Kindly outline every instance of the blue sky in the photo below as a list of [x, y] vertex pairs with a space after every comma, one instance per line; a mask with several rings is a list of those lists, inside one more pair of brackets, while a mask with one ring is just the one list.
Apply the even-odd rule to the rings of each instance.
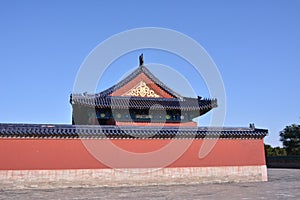
[[[0, 122], [49, 123], [71, 123], [71, 108], [69, 104], [69, 95], [72, 91], [77, 72], [85, 58], [98, 44], [114, 34], [134, 28], [147, 27], [160, 27], [172, 29], [183, 33], [191, 37], [204, 47], [216, 64], [222, 76], [226, 91], [227, 103], [226, 126], [248, 126], [250, 122], [255, 123], [257, 127], [268, 128], [270, 132], [264, 141], [274, 146], [280, 145], [278, 134], [285, 126], [294, 123], [299, 123], [300, 112], [299, 105], [300, 100], [299, 85], [300, 66], [299, 62], [300, 52], [300, 1], [282, 1], [182, 1], [178, 3], [174, 1], [26, 1], [2, 1], [0, 3], [0, 27], [1, 31], [0, 44], [0, 89], [1, 93], [0, 116]], [[186, 61], [165, 52], [150, 50], [142, 50], [133, 52], [123, 56], [112, 64], [100, 83], [98, 89], [104, 89], [110, 86], [120, 79], [123, 75], [137, 66], [138, 62], [138, 56], [142, 51], [145, 56], [145, 63], [159, 63], [169, 66], [180, 73], [187, 79], [193, 72], [192, 68]], [[199, 83], [194, 79], [190, 81], [198, 95], [205, 97], [209, 95], [200, 76]], [[165, 81], [164, 77], [157, 75]]]

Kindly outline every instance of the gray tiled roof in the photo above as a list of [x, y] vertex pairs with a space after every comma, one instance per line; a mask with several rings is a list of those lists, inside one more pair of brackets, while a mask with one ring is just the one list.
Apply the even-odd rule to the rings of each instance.
[[[106, 108], [110, 107], [124, 109], [130, 108], [141, 109], [145, 109], [150, 108], [155, 109], [154, 105], [161, 105], [165, 109], [170, 109], [191, 110], [209, 110], [217, 106], [217, 99], [210, 99], [190, 98], [185, 97], [181, 99], [173, 98], [154, 98], [132, 97], [114, 97], [110, 96], [104, 97], [96, 97], [82, 96], [78, 96], [72, 99], [72, 104], [77, 104], [91, 106], [95, 107]], [[158, 110], [162, 107], [157, 107]]]
[[10, 124], [0, 123], [0, 138], [91, 138], [102, 139], [106, 138], [135, 139], [149, 138], [160, 139], [174, 138], [175, 139], [210, 139], [216, 138], [239, 139], [262, 139], [268, 134], [268, 130], [264, 129], [237, 127], [164, 127], [162, 128], [154, 126], [141, 127], [133, 126], [109, 126], [73, 125], [51, 124]]
[[174, 97], [177, 98], [181, 99], [183, 97], [168, 87], [156, 77], [143, 65], [141, 65], [129, 75], [121, 81], [115, 85], [95, 95], [98, 96], [107, 96], [122, 87], [128, 83], [141, 73], [143, 73], [147, 76], [162, 89]]
[[[70, 104], [76, 104], [96, 107], [103, 108], [107, 108], [109, 107], [125, 109], [129, 108], [142, 109], [148, 109], [154, 105], [161, 105], [165, 109], [195, 110], [209, 111], [211, 109], [217, 107], [217, 99], [201, 99], [201, 97], [195, 98], [188, 97], [184, 97], [169, 88], [165, 85], [157, 78], [144, 66], [139, 66], [138, 68], [124, 79], [115, 85], [102, 92], [95, 94], [70, 94]], [[132, 97], [126, 97], [120, 96], [116, 97], [108, 96], [112, 93], [125, 85], [135, 78], [139, 73], [144, 73], [155, 83], [162, 89], [175, 98], [154, 98]]]

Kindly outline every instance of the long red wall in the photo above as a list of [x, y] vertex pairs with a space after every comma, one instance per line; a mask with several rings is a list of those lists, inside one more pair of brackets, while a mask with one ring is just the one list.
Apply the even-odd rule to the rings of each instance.
[[[220, 166], [242, 166], [265, 165], [265, 160], [263, 140], [259, 139], [242, 140], [238, 139], [200, 140], [190, 140], [178, 139], [174, 140], [166, 139], [142, 139], [138, 140], [122, 139], [116, 139], [112, 140], [104, 139], [88, 139], [84, 140], [76, 139], [22, 139], [2, 138], [0, 141], [0, 170], [20, 170], [43, 169], [85, 169], [108, 168], [116, 167], [121, 168], [152, 167], [197, 167]], [[214, 143], [214, 148], [203, 158], [199, 159], [199, 154], [200, 148], [209, 149]], [[177, 159], [175, 154], [178, 154]], [[94, 153], [93, 156], [90, 152]], [[101, 162], [96, 159], [98, 158]]]

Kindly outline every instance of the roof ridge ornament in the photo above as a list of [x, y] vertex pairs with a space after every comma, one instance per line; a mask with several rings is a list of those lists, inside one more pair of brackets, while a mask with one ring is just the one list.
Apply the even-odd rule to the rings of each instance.
[[139, 66], [143, 66], [144, 65], [143, 52], [139, 57]]
[[255, 129], [255, 124], [254, 123], [250, 123], [249, 128], [251, 129]]

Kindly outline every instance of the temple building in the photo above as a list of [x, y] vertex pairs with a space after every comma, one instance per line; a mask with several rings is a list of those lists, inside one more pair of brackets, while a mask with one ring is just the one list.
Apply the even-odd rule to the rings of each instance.
[[197, 126], [196, 122], [193, 122], [193, 119], [206, 113], [217, 106], [217, 99], [203, 99], [200, 97], [194, 98], [182, 96], [168, 87], [156, 77], [140, 62], [140, 66], [123, 80], [106, 90], [96, 94], [72, 94], [70, 97], [70, 102], [73, 108], [72, 119], [72, 124], [83, 125], [132, 125], [133, 121], [136, 126], [145, 125], [156, 125], [164, 123], [164, 126]]
[[76, 183], [80, 185], [88, 184], [92, 181], [100, 186], [106, 185], [172, 184], [193, 184], [198, 183], [267, 181], [267, 172], [264, 149], [264, 137], [268, 134], [268, 130], [257, 128], [252, 124], [248, 127], [210, 127], [198, 126], [194, 119], [205, 114], [217, 106], [217, 99], [208, 99], [185, 97], [177, 93], [168, 87], [157, 78], [144, 66], [143, 57], [140, 55], [140, 66], [125, 78], [115, 85], [99, 93], [93, 94], [70, 94], [70, 101], [72, 108], [72, 124], [40, 124], [0, 123], [0, 181], [4, 184], [13, 183], [21, 187], [25, 183], [34, 185], [52, 182], [63, 184]]

